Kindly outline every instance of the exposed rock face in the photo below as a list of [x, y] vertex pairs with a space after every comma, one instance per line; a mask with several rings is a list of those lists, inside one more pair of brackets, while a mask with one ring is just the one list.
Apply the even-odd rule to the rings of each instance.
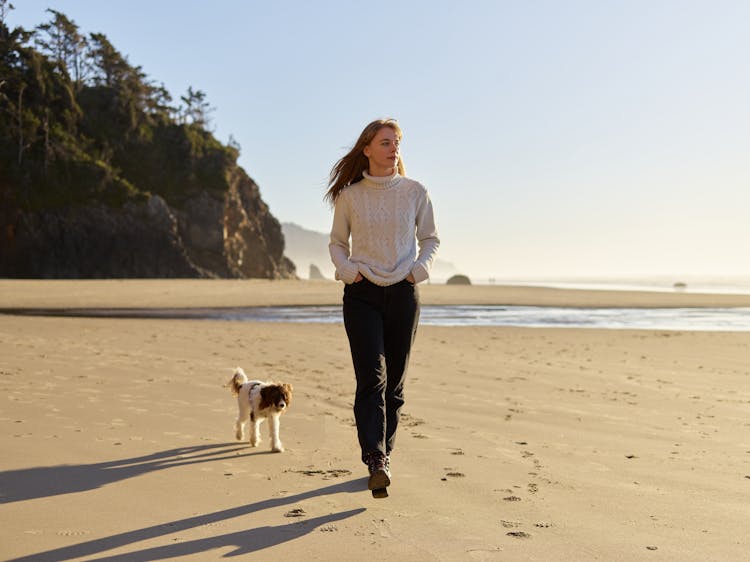
[[269, 211], [267, 206], [260, 197], [259, 187], [238, 167], [224, 201], [223, 226], [224, 252], [229, 270], [229, 277], [253, 277], [284, 278], [295, 277], [295, 266], [284, 254], [284, 240], [280, 223]]
[[279, 223], [262, 200], [257, 185], [238, 167], [233, 173], [229, 189], [223, 193], [199, 191], [176, 209], [156, 194], [143, 203], [127, 203], [121, 208], [112, 208], [99, 203], [26, 213], [0, 214], [0, 238], [0, 276], [19, 278], [87, 278], [182, 277], [295, 278], [294, 264], [283, 255], [284, 241]]

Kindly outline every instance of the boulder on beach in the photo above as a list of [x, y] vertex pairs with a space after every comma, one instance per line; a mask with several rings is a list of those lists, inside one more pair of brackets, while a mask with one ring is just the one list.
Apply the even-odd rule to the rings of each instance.
[[468, 276], [461, 274], [457, 274], [452, 276], [447, 280], [446, 285], [472, 285], [470, 278]]

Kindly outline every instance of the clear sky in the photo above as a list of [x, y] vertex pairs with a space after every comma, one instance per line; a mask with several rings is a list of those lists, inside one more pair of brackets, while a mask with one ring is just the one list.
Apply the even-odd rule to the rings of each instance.
[[241, 145], [240, 163], [260, 186], [262, 196], [277, 219], [327, 233], [333, 215], [322, 199], [331, 165], [353, 144], [365, 123], [380, 117], [397, 117], [405, 132], [402, 151], [409, 175], [426, 185], [433, 200], [442, 243], [439, 256], [474, 278], [507, 278], [593, 276], [750, 276], [750, 1], [696, 0], [361, 1], [16, 0], [8, 23], [29, 28], [48, 20], [47, 7], [63, 12], [86, 33], [101, 32], [134, 64], [178, 98], [191, 86], [207, 92], [216, 136], [226, 144], [231, 134]]

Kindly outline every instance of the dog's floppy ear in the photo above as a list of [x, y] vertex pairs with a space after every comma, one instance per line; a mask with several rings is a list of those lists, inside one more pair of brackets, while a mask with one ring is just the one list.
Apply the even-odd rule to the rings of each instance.
[[239, 393], [239, 389], [241, 385], [240, 383], [239, 386], [237, 380], [234, 376], [224, 385], [231, 390], [232, 394], [238, 395], [237, 394]]
[[269, 386], [262, 386], [260, 390], [260, 400], [258, 406], [261, 411], [272, 405], [273, 401], [273, 387]]
[[281, 385], [283, 389], [285, 394], [286, 401], [289, 402], [291, 401], [293, 388], [292, 384], [286, 383], [285, 383]]

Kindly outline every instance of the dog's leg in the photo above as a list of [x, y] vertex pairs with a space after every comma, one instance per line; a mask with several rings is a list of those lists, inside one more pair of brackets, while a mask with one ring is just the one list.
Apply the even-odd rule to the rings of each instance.
[[284, 450], [282, 443], [281, 443], [279, 434], [280, 430], [280, 415], [272, 415], [269, 419], [269, 431], [271, 442], [271, 450], [274, 452], [283, 452]]
[[247, 395], [240, 392], [238, 396], [238, 416], [235, 425], [235, 436], [237, 440], [241, 441], [245, 439], [245, 428], [250, 414], [250, 410], [248, 402]]
[[261, 441], [260, 434], [260, 425], [264, 419], [253, 416], [251, 418], [251, 425], [250, 444], [253, 448], [259, 445]]
[[244, 432], [245, 422], [242, 421], [238, 418], [235, 423], [235, 436], [238, 441], [240, 441], [244, 440]]

